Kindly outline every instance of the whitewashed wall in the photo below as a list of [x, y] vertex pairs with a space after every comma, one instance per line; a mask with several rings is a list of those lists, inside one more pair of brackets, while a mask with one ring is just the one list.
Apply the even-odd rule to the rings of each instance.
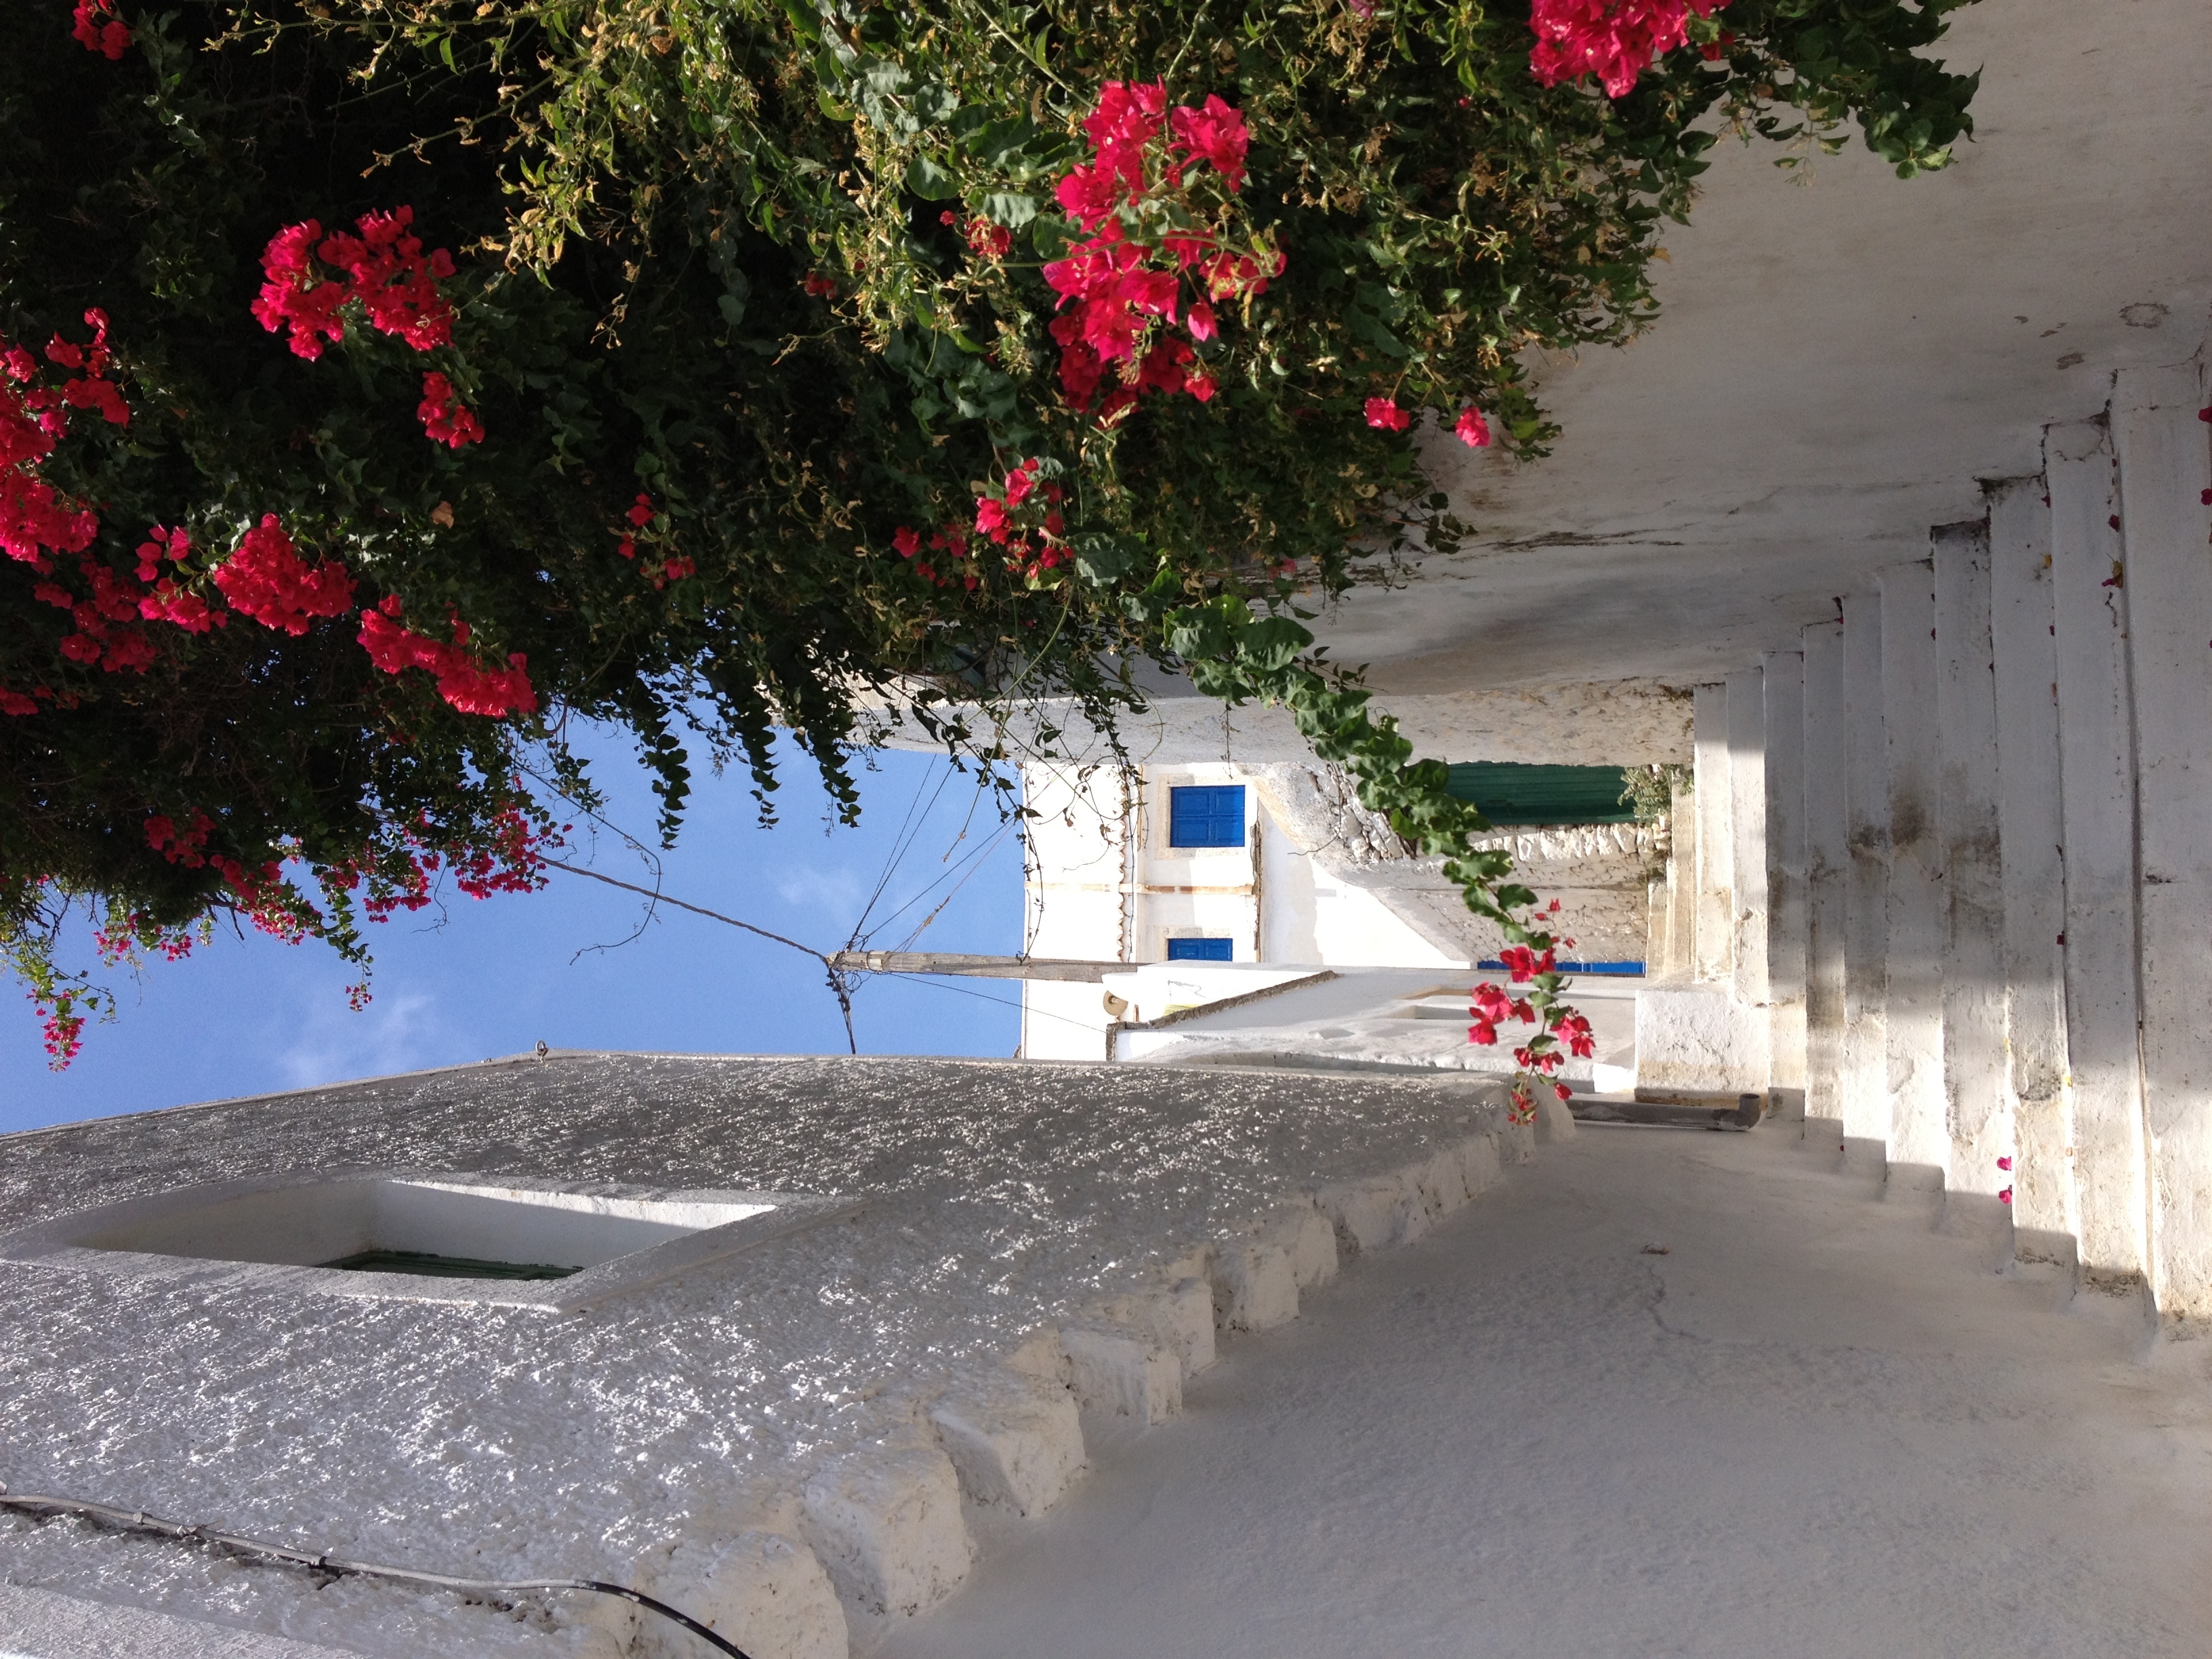
[[[1984, 516], [1932, 531], [1929, 558], [1881, 571], [1870, 590], [1841, 595], [1838, 619], [1805, 629], [1803, 657], [1772, 655], [1697, 695], [1698, 793], [1732, 775], [1729, 797], [1699, 800], [1695, 963], [1707, 991], [1769, 1012], [1802, 998], [1802, 1048], [1772, 1045], [1771, 1085], [1806, 1087], [1803, 1144], [1903, 1196], [1936, 1202], [1942, 1222], [2177, 1336], [2212, 1335], [2212, 422], [2201, 356], [2183, 365], [2115, 374], [2106, 412], [2046, 428], [2039, 474], [1984, 484]], [[1712, 1024], [1712, 1009], [1688, 1000], [1639, 1019], [1639, 1046], [1664, 1052], [1666, 1018]], [[1745, 760], [1753, 685], [1765, 681], [1757, 769]], [[1726, 943], [1706, 935], [1725, 916], [1735, 925]]]

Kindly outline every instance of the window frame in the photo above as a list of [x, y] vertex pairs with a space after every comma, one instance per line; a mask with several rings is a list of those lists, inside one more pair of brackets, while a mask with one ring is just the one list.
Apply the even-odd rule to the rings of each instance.
[[[1176, 853], [1244, 849], [1249, 843], [1249, 805], [1245, 784], [1176, 784], [1168, 789], [1167, 840], [1169, 850]], [[1210, 805], [1186, 817], [1178, 804], [1186, 798], [1200, 794], [1218, 802], [1221, 797], [1234, 795], [1233, 814], [1235, 840], [1186, 841], [1180, 838], [1184, 825], [1193, 818], [1202, 818], [1210, 829], [1219, 827], [1225, 814], [1218, 805]]]

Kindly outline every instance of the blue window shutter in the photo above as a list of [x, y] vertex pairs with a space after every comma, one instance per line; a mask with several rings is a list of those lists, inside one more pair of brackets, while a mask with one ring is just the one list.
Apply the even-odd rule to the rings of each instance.
[[1234, 960], [1232, 939], [1224, 938], [1199, 938], [1183, 937], [1167, 939], [1167, 959], [1170, 961], [1197, 961], [1231, 962]]
[[1245, 788], [1242, 785], [1182, 787], [1170, 789], [1170, 846], [1176, 848], [1240, 848], [1245, 845]]

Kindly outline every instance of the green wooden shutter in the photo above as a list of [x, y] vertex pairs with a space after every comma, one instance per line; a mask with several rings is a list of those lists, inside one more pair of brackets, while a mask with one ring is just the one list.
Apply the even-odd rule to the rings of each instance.
[[1454, 797], [1474, 804], [1494, 825], [1504, 827], [1632, 823], [1634, 811], [1621, 798], [1627, 784], [1625, 769], [1614, 767], [1542, 765], [1492, 763], [1472, 763], [1450, 765], [1449, 790]]

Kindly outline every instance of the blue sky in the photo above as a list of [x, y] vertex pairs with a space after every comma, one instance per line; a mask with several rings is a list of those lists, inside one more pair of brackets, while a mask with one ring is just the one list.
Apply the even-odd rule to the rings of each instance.
[[[111, 977], [123, 1006], [116, 1023], [88, 1026], [83, 1054], [65, 1073], [48, 1072], [30, 1005], [16, 993], [0, 1005], [0, 1131], [482, 1059], [528, 1050], [541, 1038], [556, 1048], [708, 1052], [843, 1053], [845, 1030], [817, 963], [727, 926], [668, 908], [649, 916], [643, 899], [557, 872], [545, 892], [474, 901], [448, 891], [445, 903], [374, 927], [374, 1001], [352, 1013], [343, 991], [356, 974], [325, 947], [219, 933], [186, 960]], [[934, 756], [885, 751], [862, 776], [863, 819], [858, 829], [833, 828], [805, 756], [788, 751], [775, 829], [761, 830], [744, 777], [700, 775], [677, 849], [663, 855], [662, 890], [825, 950], [842, 945], [892, 865], [870, 915], [874, 945], [894, 949], [958, 884], [916, 948], [1007, 953], [1020, 948], [1022, 872], [1019, 843], [974, 781]], [[861, 1052], [1011, 1056], [1019, 1036], [1015, 981], [869, 981], [854, 1001]], [[591, 747], [611, 822], [649, 842], [654, 804], [641, 772], [616, 743]], [[647, 866], [605, 835], [570, 856], [620, 878], [650, 884]]]

